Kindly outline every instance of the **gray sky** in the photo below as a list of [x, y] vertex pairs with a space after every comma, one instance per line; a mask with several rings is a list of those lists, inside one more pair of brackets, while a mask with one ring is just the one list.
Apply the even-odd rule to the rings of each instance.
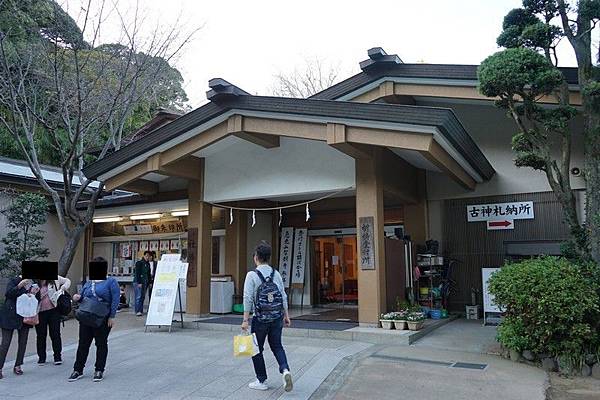
[[[145, 20], [144, 29], [152, 29], [158, 20], [166, 25], [178, 22], [182, 29], [190, 31], [196, 27], [203, 26], [175, 64], [185, 78], [185, 88], [192, 106], [196, 107], [204, 102], [208, 79], [215, 77], [221, 77], [254, 94], [270, 95], [275, 74], [290, 72], [302, 66], [306, 59], [318, 58], [340, 68], [339, 78], [343, 79], [359, 71], [358, 63], [366, 58], [367, 48], [381, 46], [389, 53], [396, 53], [406, 62], [478, 64], [487, 56], [498, 50], [495, 41], [501, 30], [502, 19], [509, 10], [521, 5], [521, 0], [391, 0], [387, 1], [321, 0], [286, 1], [282, 0], [139, 0]], [[560, 66], [575, 66], [571, 48], [564, 42], [559, 56]], [[130, 8], [136, 3], [132, 0], [120, 0], [121, 7]], [[77, 18], [72, 2], [69, 12]]]

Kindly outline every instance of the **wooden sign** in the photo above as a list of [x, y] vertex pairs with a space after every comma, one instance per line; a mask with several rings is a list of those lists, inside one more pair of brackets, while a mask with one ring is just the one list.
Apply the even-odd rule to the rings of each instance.
[[374, 217], [359, 217], [359, 237], [360, 241], [359, 246], [359, 250], [360, 266], [362, 270], [371, 270], [375, 269], [375, 257], [374, 250], [375, 252], [374, 239]]
[[286, 227], [282, 228], [280, 246], [279, 269], [285, 288], [290, 288], [290, 275], [292, 259], [293, 244], [294, 228]]
[[197, 287], [197, 268], [198, 236], [198, 228], [193, 228], [188, 228], [187, 249], [188, 249], [187, 254], [188, 269], [187, 274], [187, 287]]
[[294, 242], [294, 248], [292, 264], [292, 275], [291, 284], [304, 284], [305, 273], [307, 240], [307, 228], [295, 229]]

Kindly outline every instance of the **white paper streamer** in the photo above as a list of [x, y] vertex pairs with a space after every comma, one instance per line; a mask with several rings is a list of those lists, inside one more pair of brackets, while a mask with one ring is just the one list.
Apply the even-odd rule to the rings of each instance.
[[307, 202], [306, 207], [306, 221], [308, 222], [310, 218], [309, 204]]
[[281, 226], [282, 220], [282, 211], [283, 210], [279, 209], [279, 224], [277, 225]]
[[252, 215], [252, 227], [254, 227], [256, 223], [256, 214], [255, 216], [256, 210], [253, 210]]
[[230, 208], [230, 225], [233, 224], [233, 209]]

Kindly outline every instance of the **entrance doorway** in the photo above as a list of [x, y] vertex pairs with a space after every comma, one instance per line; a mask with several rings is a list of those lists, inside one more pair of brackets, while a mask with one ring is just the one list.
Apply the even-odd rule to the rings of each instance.
[[312, 319], [335, 321], [358, 321], [358, 281], [357, 258], [357, 241], [355, 233], [346, 235], [328, 235], [312, 237], [312, 258], [314, 267], [313, 280], [313, 302], [320, 310], [311, 315]]

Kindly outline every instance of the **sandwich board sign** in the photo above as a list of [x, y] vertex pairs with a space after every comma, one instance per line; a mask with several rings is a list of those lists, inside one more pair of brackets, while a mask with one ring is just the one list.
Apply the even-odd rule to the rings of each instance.
[[187, 266], [180, 261], [181, 254], [164, 254], [158, 262], [152, 292], [148, 313], [145, 326], [167, 326], [171, 327], [177, 294], [178, 294], [179, 282], [183, 272], [187, 270]]

